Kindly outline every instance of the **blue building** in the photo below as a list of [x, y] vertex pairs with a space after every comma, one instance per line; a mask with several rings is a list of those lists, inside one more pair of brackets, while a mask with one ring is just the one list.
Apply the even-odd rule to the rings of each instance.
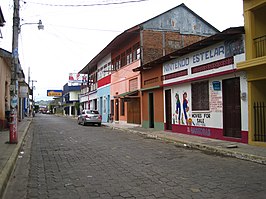
[[79, 108], [76, 108], [76, 103], [79, 103], [79, 100], [80, 88], [81, 90], [80, 85], [74, 86], [70, 85], [67, 83], [66, 83], [63, 88], [63, 101], [64, 111], [64, 115], [75, 116], [79, 114]]

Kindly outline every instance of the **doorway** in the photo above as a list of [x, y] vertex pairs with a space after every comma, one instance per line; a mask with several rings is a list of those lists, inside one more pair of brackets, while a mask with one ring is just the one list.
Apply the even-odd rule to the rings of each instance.
[[140, 108], [140, 99], [138, 98], [130, 98], [132, 99], [127, 99], [127, 123], [137, 124], [141, 124], [141, 118], [140, 113], [141, 115]]
[[172, 130], [172, 110], [171, 103], [172, 105], [171, 100], [171, 89], [167, 89], [169, 90], [165, 90], [165, 107], [166, 123], [166, 130]]
[[223, 132], [224, 136], [232, 137], [237, 138], [241, 138], [241, 114], [240, 93], [240, 78], [238, 77], [236, 78], [235, 78], [223, 80], [222, 84], [223, 88]]
[[153, 93], [149, 93], [149, 128], [154, 128], [154, 97]]
[[119, 121], [119, 100], [117, 99], [115, 99], [115, 120], [118, 121]]

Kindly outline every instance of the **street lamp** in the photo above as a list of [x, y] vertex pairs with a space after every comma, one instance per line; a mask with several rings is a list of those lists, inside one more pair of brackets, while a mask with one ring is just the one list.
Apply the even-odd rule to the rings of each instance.
[[[17, 121], [18, 91], [18, 72], [19, 66], [18, 45], [18, 37], [20, 30], [21, 26], [27, 24], [24, 24], [20, 25], [20, 17], [19, 13], [20, 5], [19, 6], [20, 0], [14, 0], [13, 13], [13, 23], [12, 44], [12, 54], [11, 75], [10, 96], [10, 109], [11, 107], [10, 116], [10, 122], [9, 143], [12, 144], [17, 144], [18, 142], [17, 129]], [[38, 23], [38, 29], [43, 29], [42, 21], [40, 19]], [[37, 24], [35, 23], [27, 23], [30, 24]]]
[[38, 25], [37, 28], [38, 26], [38, 30], [44, 30], [44, 25], [42, 24], [42, 20], [38, 20], [40, 21], [37, 23], [24, 23], [19, 26], [19, 34], [21, 31], [21, 27], [24, 25], [34, 25], [34, 24]]

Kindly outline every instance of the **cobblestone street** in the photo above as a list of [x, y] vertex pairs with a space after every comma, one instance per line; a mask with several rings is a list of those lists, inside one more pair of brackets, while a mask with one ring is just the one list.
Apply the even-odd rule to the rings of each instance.
[[261, 199], [266, 197], [266, 166], [237, 159], [204, 153], [200, 151], [178, 147], [171, 143], [153, 139], [138, 135], [105, 127], [89, 126], [79, 126], [75, 120], [51, 115], [37, 115], [34, 119], [29, 130], [22, 152], [18, 159], [16, 168], [12, 176], [4, 198], [8, 199], [21, 198], [68, 198], [72, 199], [79, 198], [145, 198], [149, 199], [156, 198], [179, 198], [183, 199], [192, 198], [252, 198]]

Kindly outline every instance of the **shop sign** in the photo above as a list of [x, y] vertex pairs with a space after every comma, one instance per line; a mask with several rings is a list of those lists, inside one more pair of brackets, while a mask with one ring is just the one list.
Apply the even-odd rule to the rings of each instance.
[[163, 67], [163, 74], [167, 74], [179, 71], [184, 69], [187, 68], [204, 64], [212, 62], [218, 60], [223, 59], [225, 56], [225, 48], [224, 44], [219, 44], [221, 45], [216, 45], [206, 49], [189, 54], [178, 59], [173, 60], [164, 64]]

